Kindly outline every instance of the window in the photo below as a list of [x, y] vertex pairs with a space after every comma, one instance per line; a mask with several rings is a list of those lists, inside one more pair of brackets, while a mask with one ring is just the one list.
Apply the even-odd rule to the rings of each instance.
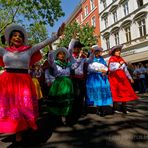
[[119, 33], [117, 32], [114, 33], [115, 40], [115, 44], [118, 45], [119, 45]]
[[123, 2], [123, 6], [124, 14], [125, 16], [129, 14], [129, 11], [128, 2], [127, 0], [124, 4]]
[[109, 27], [108, 26], [108, 17], [106, 17], [108, 16], [104, 17], [104, 20], [105, 28]]
[[107, 36], [106, 38], [105, 36], [106, 44], [106, 48], [109, 49], [110, 49], [110, 45], [109, 36]]
[[127, 27], [123, 29], [125, 29], [126, 41], [129, 42], [131, 41], [131, 31], [130, 26]]
[[103, 2], [103, 5], [105, 9], [107, 6], [106, 0], [101, 1]]
[[83, 20], [83, 15], [81, 13], [81, 23]]
[[138, 8], [142, 6], [143, 6], [143, 0], [137, 0]]
[[92, 10], [96, 7], [95, 6], [94, 0], [90, 0], [91, 11]]
[[96, 20], [94, 15], [91, 20], [92, 26], [95, 27], [96, 27]]
[[77, 18], [76, 21], [79, 25], [80, 23], [78, 19]]
[[113, 13], [113, 17], [114, 23], [118, 21], [117, 16], [117, 11], [116, 10], [111, 13]]
[[89, 15], [88, 14], [88, 6], [86, 6], [85, 9], [85, 16]]
[[146, 36], [146, 28], [145, 19], [144, 18], [138, 21], [139, 29], [140, 37]]

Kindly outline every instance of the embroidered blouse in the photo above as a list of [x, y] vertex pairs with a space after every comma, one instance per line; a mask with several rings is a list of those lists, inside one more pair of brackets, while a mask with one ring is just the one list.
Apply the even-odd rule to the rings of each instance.
[[93, 62], [88, 65], [88, 71], [89, 75], [91, 73], [100, 73], [101, 74], [102, 73], [101, 70], [105, 70], [107, 73], [108, 70], [107, 65], [104, 59], [102, 58], [104, 57], [99, 56], [101, 57], [95, 58], [94, 58]]
[[[109, 61], [109, 71], [112, 72], [120, 69], [124, 71], [126, 75], [129, 79], [133, 79], [132, 78], [127, 68], [127, 66], [124, 60], [120, 57], [113, 56], [113, 58], [112, 56], [110, 60]], [[123, 61], [124, 62], [121, 66], [120, 62]]]
[[33, 53], [41, 49], [47, 45], [51, 42], [55, 41], [57, 39], [57, 35], [54, 36], [45, 40], [44, 41], [33, 46], [29, 49], [21, 52], [18, 51], [12, 52], [9, 51], [4, 48], [0, 47], [0, 56], [4, 57], [3, 58], [3, 63], [4, 61], [5, 68], [13, 68], [24, 69], [28, 69], [29, 67], [31, 57]]

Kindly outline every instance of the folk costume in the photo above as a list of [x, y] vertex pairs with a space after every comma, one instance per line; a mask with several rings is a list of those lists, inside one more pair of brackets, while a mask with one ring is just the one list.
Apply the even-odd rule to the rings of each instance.
[[[55, 115], [66, 116], [71, 112], [71, 110], [73, 99], [73, 86], [72, 82], [70, 78], [70, 71], [71, 65], [67, 60], [69, 56], [68, 50], [65, 48], [59, 48], [53, 52], [49, 52], [48, 60], [49, 60], [50, 67], [52, 67], [54, 71], [52, 76], [47, 69], [45, 72], [46, 81], [48, 82], [51, 82], [52, 84], [49, 90], [48, 107], [48, 111], [53, 114]], [[62, 51], [66, 54], [65, 58], [65, 62], [63, 62], [58, 59], [57, 58], [57, 54], [61, 51]]]
[[[82, 55], [79, 55], [81, 51], [81, 49], [84, 45], [80, 43], [81, 42], [75, 39], [72, 39], [70, 43], [69, 44], [69, 48], [68, 48], [70, 55], [70, 59], [72, 64], [71, 71], [71, 78], [73, 83], [74, 89], [74, 101], [71, 114], [67, 119], [67, 120], [69, 123], [70, 124], [75, 123], [81, 115], [84, 107], [84, 101], [86, 92], [86, 88], [85, 81], [86, 80], [85, 65], [87, 65], [93, 59], [93, 55], [92, 53], [88, 59], [86, 54], [85, 56], [83, 52]], [[74, 50], [80, 50], [78, 51], [74, 52], [76, 51]]]
[[[118, 56], [112, 55], [109, 60], [109, 64], [108, 62], [109, 68], [109, 80], [111, 88], [112, 95], [113, 99], [113, 102], [126, 102], [136, 100], [138, 98], [130, 84], [129, 80], [132, 79], [132, 78], [127, 69], [127, 67], [126, 63], [122, 57]], [[116, 49], [120, 49], [123, 47], [120, 45], [113, 47], [110, 52], [110, 54], [116, 50]], [[122, 65], [119, 63], [123, 62], [123, 64]]]
[[[112, 104], [112, 98], [110, 89], [110, 85], [109, 83], [107, 74], [103, 74], [102, 71], [103, 70], [108, 71], [107, 65], [105, 61], [102, 56], [98, 56], [100, 57], [94, 57], [93, 61], [88, 66], [88, 74], [86, 82], [87, 94], [87, 102], [88, 106], [93, 106], [97, 107], [102, 106], [107, 106]], [[94, 50], [95, 51], [103, 51], [103, 49], [97, 45], [92, 46], [92, 47]]]
[[33, 82], [35, 86], [37, 97], [38, 101], [39, 100], [43, 98], [43, 96], [40, 84], [38, 78], [38, 77], [42, 77], [41, 76], [42, 71], [41, 70], [37, 70], [35, 65], [33, 65], [33, 67], [30, 72], [30, 73], [32, 77]]
[[37, 55], [36, 53], [51, 42], [52, 42], [57, 39], [57, 36], [53, 37], [33, 46], [27, 46], [27, 34], [23, 27], [15, 24], [12, 24], [6, 28], [5, 34], [5, 38], [8, 44], [10, 40], [10, 35], [12, 31], [19, 31], [23, 33], [24, 37], [24, 45], [18, 48], [13, 47], [9, 47], [5, 48], [0, 47], [0, 56], [2, 57], [1, 61], [1, 65], [3, 64], [5, 71], [0, 76], [0, 129], [0, 133], [16, 133], [24, 130], [30, 128], [37, 129], [36, 121], [38, 116], [38, 110], [37, 97], [35, 87], [31, 77], [28, 71], [30, 65], [33, 64], [39, 60], [40, 60], [41, 56], [40, 54]]

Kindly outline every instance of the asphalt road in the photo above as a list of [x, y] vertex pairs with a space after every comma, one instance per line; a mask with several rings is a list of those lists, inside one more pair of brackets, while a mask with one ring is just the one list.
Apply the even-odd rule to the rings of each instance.
[[[130, 112], [126, 115], [122, 113], [115, 113], [114, 115], [110, 114], [111, 109], [107, 108], [108, 115], [104, 117], [100, 117], [99, 115], [96, 115], [94, 110], [90, 110], [90, 111], [86, 116], [82, 116], [75, 125], [71, 126], [67, 126], [62, 124], [58, 118], [48, 115], [50, 114], [45, 114], [41, 116], [38, 121], [39, 131], [27, 131], [24, 135], [24, 143], [19, 148], [27, 147], [34, 148], [147, 148], [148, 146], [148, 95], [141, 95], [139, 100], [128, 104], [128, 109]], [[12, 146], [12, 141], [14, 140], [14, 136], [0, 135], [0, 148], [6, 148]]]

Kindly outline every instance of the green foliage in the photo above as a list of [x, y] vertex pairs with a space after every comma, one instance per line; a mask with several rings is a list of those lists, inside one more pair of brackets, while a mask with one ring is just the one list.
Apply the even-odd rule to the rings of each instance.
[[[62, 11], [61, 4], [61, 0], [0, 0], [0, 36], [4, 34], [4, 31], [7, 26], [8, 25], [12, 23], [16, 23], [25, 25], [29, 34], [29, 44], [33, 45], [34, 44], [39, 42], [47, 38], [47, 31], [45, 25], [49, 24], [47, 25], [53, 26], [55, 21], [59, 20], [57, 19], [64, 15], [64, 12]], [[49, 49], [48, 48], [44, 48], [43, 52], [44, 50], [45, 52]], [[1, 41], [0, 44], [2, 47]]]
[[64, 12], [62, 11], [61, 4], [61, 0], [0, 0], [0, 34], [4, 30], [6, 26], [14, 22], [20, 22], [23, 24], [31, 25], [35, 23], [36, 22], [40, 22], [38, 23], [46, 25], [48, 24], [51, 26], [53, 26], [55, 21], [56, 21], [62, 16], [64, 16]]
[[40, 23], [37, 22], [33, 24], [30, 26], [29, 26], [27, 30], [29, 30], [29, 34], [28, 32], [29, 36], [30, 44], [33, 44], [38, 43], [44, 40], [48, 37], [48, 33], [46, 28], [45, 25], [40, 24]]
[[[28, 32], [28, 36], [29, 44], [32, 45], [36, 44], [40, 42], [41, 42], [47, 38], [48, 38], [48, 33], [45, 25], [40, 24], [40, 23], [37, 22], [33, 24], [27, 28]], [[46, 54], [48, 51], [49, 50], [48, 47], [46, 47], [42, 49], [43, 54]]]
[[70, 24], [65, 27], [64, 35], [60, 41], [59, 46], [68, 47], [69, 44], [72, 37], [73, 39], [74, 35], [76, 38], [80, 40], [80, 42], [84, 44], [87, 47], [93, 46], [92, 45], [97, 43], [97, 38], [98, 37], [94, 36], [94, 27], [87, 25], [89, 24], [84, 25], [81, 27], [78, 23], [74, 22], [75, 23]]

